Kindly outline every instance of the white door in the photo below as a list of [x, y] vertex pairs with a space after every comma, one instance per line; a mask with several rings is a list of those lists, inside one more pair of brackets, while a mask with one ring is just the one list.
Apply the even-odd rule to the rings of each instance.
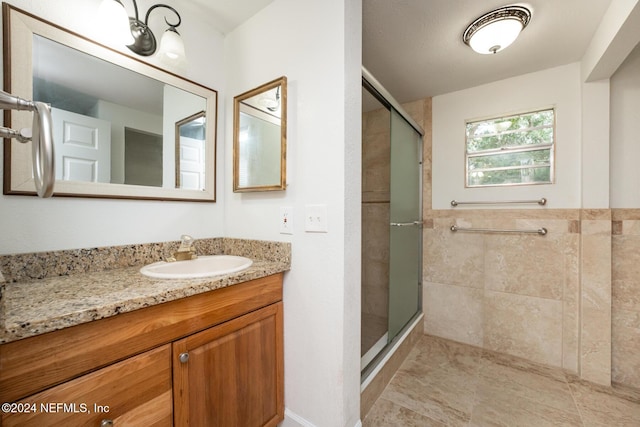
[[54, 141], [56, 141], [55, 160], [56, 179], [91, 182], [110, 183], [111, 161], [111, 126], [110, 122], [55, 108], [52, 108], [52, 114]]
[[205, 141], [182, 136], [180, 138], [179, 161], [179, 188], [195, 190], [204, 190], [205, 176], [204, 145]]

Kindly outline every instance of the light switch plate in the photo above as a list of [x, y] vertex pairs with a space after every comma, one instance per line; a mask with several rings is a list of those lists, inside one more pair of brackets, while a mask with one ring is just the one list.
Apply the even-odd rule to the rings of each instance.
[[316, 205], [305, 205], [305, 232], [317, 232], [326, 233], [328, 232], [327, 213], [327, 206], [323, 204]]
[[293, 224], [294, 226], [293, 217], [293, 207], [280, 207], [280, 234], [293, 234]]

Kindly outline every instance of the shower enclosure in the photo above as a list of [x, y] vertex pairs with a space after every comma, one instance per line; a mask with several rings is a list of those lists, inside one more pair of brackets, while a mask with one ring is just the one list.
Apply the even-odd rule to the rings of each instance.
[[361, 369], [363, 378], [374, 369], [421, 311], [422, 208], [422, 129], [402, 108], [369, 72], [363, 68], [362, 214], [362, 291]]

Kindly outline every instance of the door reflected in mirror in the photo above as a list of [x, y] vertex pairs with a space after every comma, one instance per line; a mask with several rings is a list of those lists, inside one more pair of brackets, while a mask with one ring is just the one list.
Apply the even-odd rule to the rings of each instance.
[[286, 190], [286, 77], [282, 77], [235, 97], [234, 104], [234, 192], [267, 191]]
[[[173, 172], [174, 162], [163, 161], [165, 157], [180, 152], [171, 135], [163, 136], [165, 122], [174, 123], [186, 115], [205, 115], [206, 102], [204, 98], [40, 36], [33, 35], [33, 99], [50, 104], [52, 108], [56, 161], [57, 179], [77, 181], [195, 189], [203, 190], [204, 180], [200, 178], [197, 184], [185, 187], [171, 181], [180, 171]], [[205, 152], [202, 135], [200, 152]], [[163, 168], [169, 168], [168, 173], [163, 173]], [[164, 177], [171, 177], [167, 183]], [[199, 174], [204, 177], [204, 169]]]
[[175, 180], [177, 188], [196, 190], [203, 190], [205, 181], [206, 121], [206, 115], [203, 110], [176, 123], [176, 162], [175, 167], [176, 173]]

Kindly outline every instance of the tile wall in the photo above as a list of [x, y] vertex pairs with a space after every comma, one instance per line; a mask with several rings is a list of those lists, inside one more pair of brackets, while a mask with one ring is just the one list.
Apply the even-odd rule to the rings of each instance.
[[[640, 209], [550, 209], [543, 207], [524, 209], [476, 209], [460, 208], [431, 210], [431, 134], [424, 147], [424, 213], [423, 308], [425, 315], [425, 333], [562, 368], [584, 380], [605, 385], [613, 383], [640, 389]], [[450, 226], [455, 224], [462, 227], [495, 228], [548, 228], [547, 236], [451, 233]], [[425, 128], [431, 129], [431, 108], [423, 110]], [[404, 106], [411, 112], [411, 105], [421, 105], [419, 101]]]
[[[425, 333], [515, 356], [563, 369], [593, 383], [608, 385], [612, 382], [640, 389], [640, 209], [519, 209], [515, 210], [454, 208], [445, 210], [425, 210], [423, 304], [425, 315]], [[549, 230], [546, 236], [523, 234], [515, 235], [451, 232], [450, 227], [455, 224], [460, 227], [534, 229], [544, 227]]]
[[612, 378], [614, 382], [640, 388], [640, 209], [613, 209], [612, 214], [612, 303], [611, 307], [612, 315]]
[[[549, 209], [544, 207], [529, 209], [473, 209], [463, 208], [432, 210], [431, 199], [432, 142], [431, 137], [431, 98], [402, 105], [404, 109], [425, 129], [423, 179], [424, 234], [423, 291], [424, 330], [426, 334], [437, 336], [561, 368], [591, 382], [607, 385], [611, 382], [640, 389], [640, 209]], [[548, 228], [547, 236], [454, 233], [449, 230], [453, 224], [461, 227], [496, 228]], [[363, 176], [363, 221], [376, 221], [385, 225], [389, 220], [376, 215], [373, 203], [367, 207], [367, 201], [377, 200], [370, 191], [372, 183], [389, 177], [374, 167], [368, 176]], [[364, 169], [372, 164], [388, 170], [388, 161], [382, 155], [386, 147], [365, 155]], [[370, 115], [363, 120], [363, 134], [367, 139], [374, 133]], [[363, 271], [363, 278], [379, 276], [379, 270]], [[372, 242], [364, 235], [363, 250]], [[378, 246], [377, 253], [386, 256], [386, 251]], [[363, 304], [369, 292], [363, 288]]]
[[[424, 264], [424, 289], [425, 333], [555, 366], [560, 366], [575, 372], [578, 368], [578, 341], [569, 337], [578, 337], [579, 234], [579, 211], [497, 210], [459, 210], [430, 211], [434, 226], [425, 229]], [[451, 232], [452, 224], [461, 227], [507, 229], [537, 229], [543, 227], [548, 230], [547, 235], [529, 234], [503, 234]]]

